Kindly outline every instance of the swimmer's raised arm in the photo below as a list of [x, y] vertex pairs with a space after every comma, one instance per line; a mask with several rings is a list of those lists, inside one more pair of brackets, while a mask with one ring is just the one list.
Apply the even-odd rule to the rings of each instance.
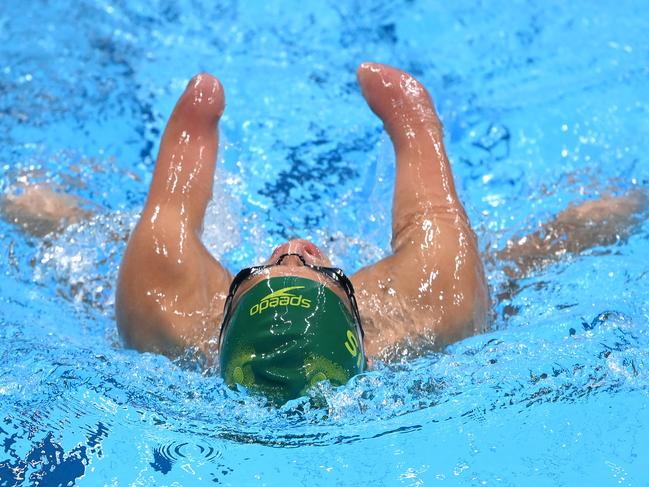
[[364, 97], [372, 110], [382, 120], [394, 146], [396, 157], [396, 172], [392, 219], [392, 255], [372, 266], [362, 269], [353, 278], [366, 328], [369, 354], [408, 337], [434, 336], [436, 348], [480, 331], [485, 324], [488, 307], [488, 295], [483, 268], [477, 248], [476, 239], [455, 189], [449, 162], [444, 149], [442, 127], [429, 95], [421, 83], [405, 72], [383, 65], [365, 63], [357, 72]]
[[211, 336], [218, 336], [216, 316], [222, 311], [223, 303], [231, 278], [230, 273], [214, 259], [201, 242], [202, 223], [207, 205], [211, 197], [218, 143], [218, 123], [224, 109], [224, 94], [220, 82], [210, 75], [202, 74], [192, 79], [176, 105], [163, 135], [148, 197], [140, 219], [131, 236], [120, 267], [116, 300], [116, 315], [119, 331], [127, 345], [140, 350], [176, 355], [189, 346], [203, 347]]

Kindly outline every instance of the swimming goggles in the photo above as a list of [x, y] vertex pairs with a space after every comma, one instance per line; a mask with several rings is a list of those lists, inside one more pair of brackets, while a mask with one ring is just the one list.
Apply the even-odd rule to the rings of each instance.
[[248, 279], [260, 273], [265, 269], [279, 265], [286, 258], [290, 256], [294, 256], [298, 257], [304, 266], [324, 275], [335, 282], [345, 293], [350, 302], [351, 308], [358, 333], [364, 339], [364, 333], [352, 283], [340, 268], [319, 266], [307, 263], [302, 255], [295, 253], [287, 253], [279, 256], [276, 263], [250, 267], [242, 269], [234, 278], [230, 286], [224, 307], [224, 315], [219, 337], [219, 349], [233, 311], [233, 299], [240, 286]]

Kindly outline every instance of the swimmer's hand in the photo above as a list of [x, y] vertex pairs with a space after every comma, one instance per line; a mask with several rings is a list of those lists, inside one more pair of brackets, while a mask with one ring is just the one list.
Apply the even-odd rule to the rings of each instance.
[[218, 123], [225, 107], [224, 93], [220, 82], [211, 75], [201, 74], [192, 79], [176, 104], [163, 135], [147, 200], [139, 222], [133, 230], [121, 264], [116, 295], [116, 316], [119, 331], [127, 346], [143, 351], [152, 351], [176, 357], [189, 347], [204, 349], [210, 338], [218, 336], [219, 318], [232, 276], [212, 256], [200, 241], [204, 215], [211, 196], [218, 144]]

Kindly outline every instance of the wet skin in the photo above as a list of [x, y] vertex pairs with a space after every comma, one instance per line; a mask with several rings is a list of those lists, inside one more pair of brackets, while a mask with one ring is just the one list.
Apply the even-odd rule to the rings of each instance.
[[[366, 63], [359, 67], [357, 77], [368, 105], [382, 121], [395, 149], [396, 159], [395, 188], [392, 215], [392, 255], [351, 275], [365, 332], [365, 349], [371, 357], [408, 338], [433, 337], [435, 349], [484, 330], [489, 307], [487, 287], [475, 237], [455, 189], [449, 162], [444, 149], [442, 127], [428, 93], [418, 81], [407, 73], [385, 65]], [[189, 346], [209, 352], [210, 339], [218, 337], [225, 299], [233, 276], [205, 249], [200, 237], [205, 210], [211, 197], [218, 143], [218, 123], [225, 104], [223, 88], [217, 79], [206, 73], [192, 79], [176, 105], [164, 132], [148, 197], [139, 222], [132, 233], [120, 267], [116, 301], [116, 315], [119, 330], [127, 345], [145, 351], [153, 351], [173, 356]], [[335, 292], [341, 293], [322, 275], [304, 266], [295, 256], [287, 259], [244, 286], [250, 287], [259, 280], [272, 275], [299, 275], [332, 285]], [[309, 263], [322, 266], [332, 265], [316, 246], [304, 240], [293, 240], [277, 248], [267, 263], [283, 253], [299, 253]]]

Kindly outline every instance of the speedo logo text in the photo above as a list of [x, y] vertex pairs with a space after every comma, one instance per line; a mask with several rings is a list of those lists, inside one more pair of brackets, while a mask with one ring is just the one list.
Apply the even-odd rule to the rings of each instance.
[[251, 307], [249, 311], [250, 316], [252, 316], [263, 313], [265, 310], [279, 306], [289, 306], [307, 308], [311, 308], [311, 300], [305, 298], [301, 295], [291, 293], [291, 291], [304, 288], [304, 286], [293, 286], [278, 290], [264, 297], [256, 304]]

